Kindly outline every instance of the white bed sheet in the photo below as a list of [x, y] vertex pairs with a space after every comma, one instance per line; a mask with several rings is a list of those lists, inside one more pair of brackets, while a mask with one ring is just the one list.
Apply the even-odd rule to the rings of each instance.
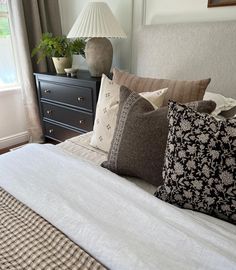
[[[88, 133], [78, 136], [72, 138], [67, 140], [64, 142], [57, 145], [59, 148], [68, 153], [72, 154], [77, 157], [82, 158], [91, 162], [94, 164], [99, 165], [104, 161], [107, 160], [107, 153], [91, 146], [90, 143], [92, 132], [88, 132]], [[156, 187], [143, 180], [139, 178], [131, 177], [125, 177], [125, 179], [140, 187], [144, 190], [152, 194], [156, 191]]]
[[58, 147], [64, 150], [65, 152], [70, 153], [76, 156], [87, 160], [95, 164], [99, 165], [104, 161], [107, 159], [107, 153], [91, 146], [90, 145], [90, 141], [92, 136], [92, 132], [88, 132], [88, 133], [71, 138], [57, 145], [57, 147]]
[[108, 267], [115, 270], [161, 270], [165, 269], [198, 270], [202, 269], [213, 270], [231, 270], [236, 269], [236, 226], [220, 220], [199, 213], [177, 208], [158, 199], [120, 177], [101, 167], [67, 154], [59, 148], [52, 145], [29, 145], [11, 153], [0, 156], [0, 186], [41, 215]]

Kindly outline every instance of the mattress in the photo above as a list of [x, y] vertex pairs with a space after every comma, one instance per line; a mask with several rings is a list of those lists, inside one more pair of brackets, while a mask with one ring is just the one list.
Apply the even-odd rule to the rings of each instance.
[[[57, 145], [60, 149], [62, 149], [66, 152], [78, 157], [82, 158], [94, 164], [99, 165], [104, 161], [107, 159], [107, 153], [91, 146], [90, 143], [92, 132], [88, 132], [88, 133], [78, 136], [69, 139], [64, 142]], [[133, 177], [124, 177], [125, 179], [138, 186], [153, 195], [156, 190], [156, 187], [152, 185], [141, 179]]]

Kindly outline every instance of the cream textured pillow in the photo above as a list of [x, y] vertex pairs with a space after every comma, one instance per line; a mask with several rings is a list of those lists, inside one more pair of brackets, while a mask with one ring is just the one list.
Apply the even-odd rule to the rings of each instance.
[[[113, 139], [114, 132], [116, 125], [117, 116], [119, 107], [120, 91], [120, 86], [103, 74], [102, 77], [100, 91], [97, 104], [95, 122], [94, 121], [93, 133], [90, 144], [92, 146], [100, 149], [106, 152], [108, 152], [110, 148], [112, 139]], [[147, 92], [142, 93], [142, 96], [147, 99], [152, 103], [153, 107], [156, 108], [162, 106], [165, 94], [167, 92], [167, 88], [165, 89], [158, 90], [151, 93]]]
[[164, 88], [164, 89], [153, 91], [155, 92], [143, 92], [138, 94], [140, 95], [151, 103], [155, 109], [156, 109], [162, 106], [164, 99], [166, 91], [167, 93], [168, 88]]
[[226, 111], [233, 109], [236, 105], [236, 100], [232, 98], [229, 98], [217, 93], [209, 92], [205, 92], [203, 99], [204, 100], [213, 100], [216, 104], [216, 108], [212, 113], [213, 116], [219, 115], [221, 112]]

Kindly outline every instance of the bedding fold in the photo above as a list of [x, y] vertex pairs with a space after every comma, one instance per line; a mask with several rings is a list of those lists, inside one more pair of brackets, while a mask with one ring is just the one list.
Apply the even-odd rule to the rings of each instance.
[[53, 226], [33, 211], [4, 190], [0, 188], [0, 269], [3, 270], [12, 269], [16, 270], [29, 269], [68, 269], [79, 270], [83, 269], [92, 270], [106, 270], [103, 266]]

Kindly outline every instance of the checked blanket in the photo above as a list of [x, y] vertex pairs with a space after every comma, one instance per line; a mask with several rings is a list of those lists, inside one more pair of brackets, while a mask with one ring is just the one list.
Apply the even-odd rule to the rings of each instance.
[[106, 268], [68, 238], [65, 235], [44, 219], [4, 190], [0, 188], [0, 270], [55, 270], [104, 270]]

